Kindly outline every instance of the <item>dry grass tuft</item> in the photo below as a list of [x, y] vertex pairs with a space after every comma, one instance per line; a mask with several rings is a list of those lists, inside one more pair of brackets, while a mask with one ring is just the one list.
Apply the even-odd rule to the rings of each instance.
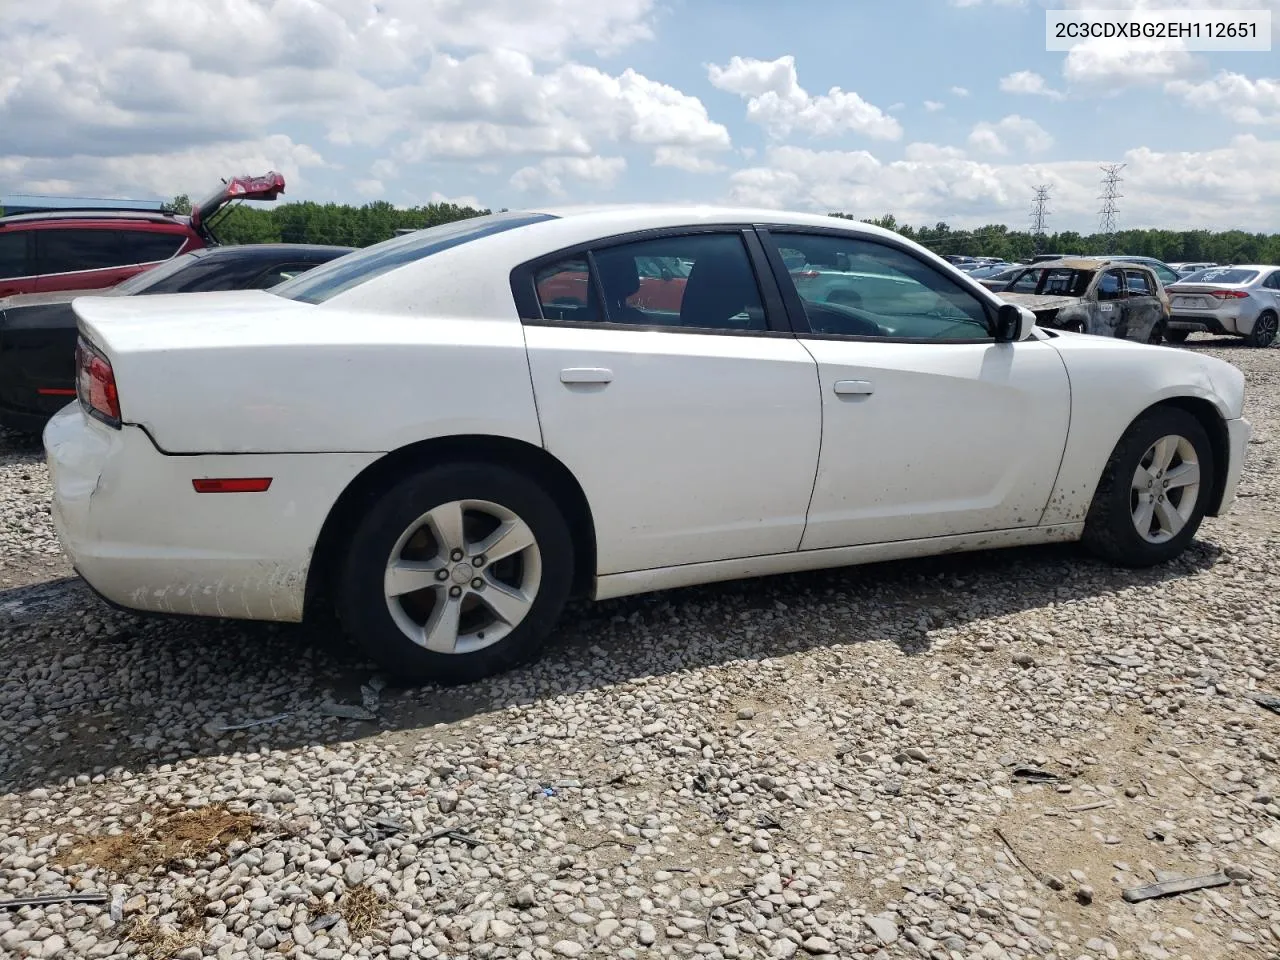
[[348, 890], [337, 902], [337, 911], [345, 921], [352, 937], [359, 938], [373, 931], [378, 925], [387, 907], [387, 901], [368, 886], [358, 886]]
[[214, 804], [191, 811], [183, 810], [165, 814], [149, 823], [131, 828], [118, 835], [97, 835], [84, 838], [59, 856], [56, 861], [66, 867], [81, 865], [100, 868], [118, 874], [134, 871], [149, 872], [158, 867], [166, 867], [189, 858], [200, 858], [237, 840], [248, 840], [258, 824], [250, 814], [230, 811], [224, 804]]

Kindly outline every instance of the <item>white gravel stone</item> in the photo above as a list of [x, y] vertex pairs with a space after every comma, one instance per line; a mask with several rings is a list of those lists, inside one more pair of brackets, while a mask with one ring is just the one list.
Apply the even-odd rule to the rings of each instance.
[[[48, 478], [37, 448], [0, 434], [0, 862], [0, 897], [98, 890], [119, 905], [68, 904], [0, 913], [0, 954], [73, 958], [138, 956], [144, 930], [175, 930], [179, 958], [266, 960], [290, 941], [293, 960], [466, 957], [490, 960], [849, 957], [996, 960], [1203, 957], [1232, 944], [1262, 954], [1280, 942], [1279, 719], [1246, 696], [1280, 687], [1280, 350], [1204, 346], [1189, 348], [1219, 354], [1245, 370], [1255, 435], [1233, 511], [1208, 521], [1184, 557], [1155, 571], [1124, 571], [1087, 560], [1071, 547], [979, 554], [709, 587], [572, 609], [542, 663], [460, 690], [379, 688], [376, 723], [321, 716], [319, 703], [359, 703], [372, 669], [315, 627], [148, 619], [109, 609], [71, 577], [48, 518]], [[126, 863], [89, 838], [126, 836], [139, 852], [170, 815], [214, 805], [253, 818], [253, 828], [182, 848], [165, 862]], [[1231, 886], [1133, 905], [1121, 890], [1154, 882], [1158, 869], [1184, 876], [1226, 871]], [[283, 719], [234, 732], [217, 726], [283, 715]], [[354, 927], [353, 903], [370, 911], [372, 931]], [[1049, 784], [1014, 775], [1020, 766], [1049, 772]]]

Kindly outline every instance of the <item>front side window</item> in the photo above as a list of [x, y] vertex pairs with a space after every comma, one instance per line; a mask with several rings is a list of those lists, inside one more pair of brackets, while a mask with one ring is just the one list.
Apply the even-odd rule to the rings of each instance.
[[348, 254], [275, 287], [271, 292], [282, 297], [308, 303], [318, 304], [397, 268], [459, 245], [487, 236], [556, 218], [550, 214], [508, 212], [465, 219], [411, 232]]
[[0, 279], [8, 279], [27, 276], [34, 272], [29, 267], [27, 260], [27, 233], [9, 231], [0, 233]]
[[716, 330], [761, 331], [768, 329], [759, 287], [742, 236], [737, 232], [677, 235], [598, 248], [588, 255], [575, 255], [536, 270], [534, 281], [543, 319]]
[[805, 257], [804, 266], [788, 272], [813, 333], [909, 339], [979, 340], [991, 337], [987, 310], [981, 300], [954, 280], [902, 250], [858, 237], [770, 232], [780, 248]]
[[1127, 292], [1131, 296], [1154, 296], [1152, 285], [1147, 275], [1139, 271], [1126, 271], [1125, 275]]

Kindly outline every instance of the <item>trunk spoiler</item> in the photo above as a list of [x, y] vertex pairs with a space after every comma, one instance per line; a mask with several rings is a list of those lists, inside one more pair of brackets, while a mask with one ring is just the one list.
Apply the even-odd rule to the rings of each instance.
[[208, 230], [208, 222], [211, 217], [233, 200], [240, 199], [272, 201], [285, 191], [285, 181], [283, 175], [278, 172], [272, 171], [261, 176], [253, 177], [235, 177], [224, 181], [219, 188], [197, 204], [193, 205], [190, 224], [199, 231], [204, 232]]

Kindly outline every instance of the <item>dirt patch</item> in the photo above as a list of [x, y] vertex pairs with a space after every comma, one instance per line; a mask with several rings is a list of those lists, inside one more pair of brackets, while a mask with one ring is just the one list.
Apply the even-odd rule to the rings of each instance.
[[223, 804], [213, 804], [196, 810], [167, 813], [148, 823], [127, 829], [119, 834], [107, 834], [85, 837], [59, 856], [56, 861], [65, 867], [79, 866], [96, 867], [118, 874], [133, 872], [149, 872], [158, 867], [170, 867], [186, 859], [202, 857], [237, 840], [249, 840], [257, 826], [256, 820], [248, 813], [233, 811]]
[[126, 940], [136, 945], [141, 955], [149, 960], [164, 960], [189, 947], [202, 945], [205, 938], [201, 911], [195, 903], [185, 906], [179, 916], [179, 926], [175, 927], [158, 923], [148, 916], [141, 916], [131, 921], [125, 936]]

